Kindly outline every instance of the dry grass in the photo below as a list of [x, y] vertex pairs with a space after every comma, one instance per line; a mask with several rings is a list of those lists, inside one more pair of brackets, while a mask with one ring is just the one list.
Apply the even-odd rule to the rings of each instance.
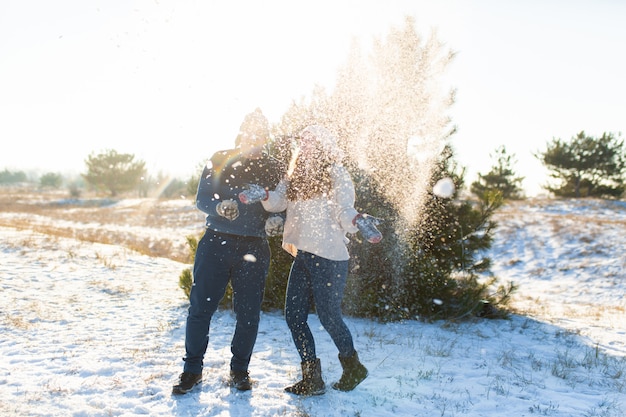
[[[188, 204], [168, 204], [172, 201], [149, 198], [132, 200], [133, 204], [127, 205], [117, 205], [117, 201], [104, 197], [94, 196], [78, 199], [69, 199], [66, 194], [55, 191], [40, 191], [2, 187], [0, 191], [0, 226], [33, 231], [54, 237], [74, 238], [83, 241], [119, 245], [146, 255], [167, 258], [182, 262], [189, 262], [189, 254], [184, 242], [189, 230], [197, 230], [200, 234], [204, 221], [204, 215], [193, 207], [193, 201], [187, 201]], [[127, 230], [133, 227], [151, 229], [163, 231], [149, 236], [142, 236]]]

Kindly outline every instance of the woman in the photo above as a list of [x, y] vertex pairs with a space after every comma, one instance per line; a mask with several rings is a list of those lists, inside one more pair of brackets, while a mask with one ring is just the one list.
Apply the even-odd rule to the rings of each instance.
[[341, 379], [331, 386], [337, 390], [350, 391], [367, 377], [368, 371], [361, 363], [354, 347], [352, 336], [342, 317], [341, 305], [347, 278], [349, 258], [346, 234], [360, 231], [365, 238], [372, 243], [380, 242], [382, 236], [375, 226], [377, 222], [375, 218], [359, 214], [354, 207], [355, 197], [354, 186], [349, 174], [341, 164], [342, 153], [337, 146], [335, 137], [322, 126], [309, 126], [301, 132], [299, 149], [295, 152], [286, 176], [272, 192], [254, 184], [239, 196], [241, 201], [247, 204], [260, 200], [267, 211], [280, 212], [287, 209], [283, 235], [283, 248], [295, 258], [291, 268], [286, 294], [285, 313], [286, 320], [301, 359], [302, 380], [286, 388], [287, 392], [300, 395], [317, 395], [325, 393], [325, 385], [322, 377], [320, 360], [316, 356], [315, 342], [307, 321], [312, 295], [321, 324], [331, 337], [339, 352], [338, 357], [343, 369]]

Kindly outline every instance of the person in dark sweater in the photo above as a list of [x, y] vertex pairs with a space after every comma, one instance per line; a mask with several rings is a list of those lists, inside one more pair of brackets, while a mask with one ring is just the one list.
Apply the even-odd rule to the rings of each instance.
[[283, 175], [284, 169], [265, 152], [269, 136], [268, 122], [259, 108], [245, 117], [236, 140], [234, 149], [216, 152], [202, 172], [196, 198], [196, 207], [206, 214], [206, 231], [198, 243], [193, 270], [194, 280], [190, 295], [190, 303], [186, 325], [184, 367], [177, 384], [173, 386], [172, 394], [185, 394], [202, 381], [204, 356], [208, 345], [211, 319], [226, 291], [227, 283], [231, 283], [236, 324], [231, 344], [230, 385], [242, 391], [251, 389], [248, 367], [257, 335], [264, 289], [270, 262], [270, 252], [267, 236], [282, 234], [282, 219], [265, 211], [260, 204], [250, 205], [238, 204], [238, 195], [250, 183], [273, 189]]

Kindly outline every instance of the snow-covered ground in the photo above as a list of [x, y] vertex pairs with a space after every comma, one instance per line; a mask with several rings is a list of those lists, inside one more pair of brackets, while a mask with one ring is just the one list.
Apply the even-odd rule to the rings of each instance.
[[[362, 319], [346, 318], [363, 362], [371, 374], [356, 390], [346, 393], [329, 390], [323, 397], [303, 398], [287, 395], [282, 388], [300, 378], [299, 360], [280, 312], [264, 313], [250, 369], [255, 385], [251, 392], [239, 392], [225, 386], [234, 320], [230, 311], [219, 311], [213, 319], [203, 383], [186, 396], [171, 396], [171, 388], [182, 369], [186, 302], [177, 279], [187, 264], [139, 254], [121, 246], [91, 243], [34, 231], [24, 226], [24, 213], [0, 211], [0, 397], [0, 415], [13, 416], [367, 416], [585, 416], [622, 417], [626, 411], [626, 302], [624, 298], [626, 255], [626, 206], [623, 202], [538, 200], [510, 203], [496, 214], [500, 225], [492, 251], [493, 271], [502, 282], [513, 281], [519, 285], [512, 304], [520, 313], [507, 320], [479, 320], [459, 323], [410, 321], [384, 324]], [[325, 380], [330, 384], [342, 373], [332, 342], [312, 315]], [[176, 221], [163, 217], [157, 226], [129, 227], [127, 233], [181, 240], [203, 222], [200, 214], [176, 236]], [[183, 213], [189, 213], [190, 201], [177, 201]], [[37, 219], [38, 224], [59, 222], [59, 218]], [[120, 206], [120, 210], [132, 208], [134, 203]], [[11, 226], [13, 215], [20, 227]], [[86, 227], [77, 222], [69, 227]]]

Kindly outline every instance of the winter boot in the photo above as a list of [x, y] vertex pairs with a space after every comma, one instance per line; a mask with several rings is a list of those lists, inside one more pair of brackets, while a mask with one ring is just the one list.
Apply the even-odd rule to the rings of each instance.
[[293, 394], [307, 396], [325, 394], [325, 386], [321, 372], [321, 364], [319, 359], [315, 359], [314, 361], [306, 361], [301, 363], [302, 373], [302, 380], [291, 386], [285, 388], [285, 391]]
[[253, 389], [250, 380], [248, 371], [240, 371], [230, 370], [230, 385], [240, 391], [245, 391]]
[[172, 393], [178, 395], [184, 394], [192, 390], [195, 385], [199, 384], [202, 380], [202, 373], [198, 374], [188, 372], [184, 372], [179, 376], [179, 380], [178, 384], [173, 386]]
[[332, 388], [342, 391], [351, 391], [367, 377], [368, 373], [367, 369], [360, 363], [357, 352], [356, 352], [350, 357], [346, 357], [338, 356], [343, 369], [343, 373], [339, 381], [333, 384], [332, 383]]

